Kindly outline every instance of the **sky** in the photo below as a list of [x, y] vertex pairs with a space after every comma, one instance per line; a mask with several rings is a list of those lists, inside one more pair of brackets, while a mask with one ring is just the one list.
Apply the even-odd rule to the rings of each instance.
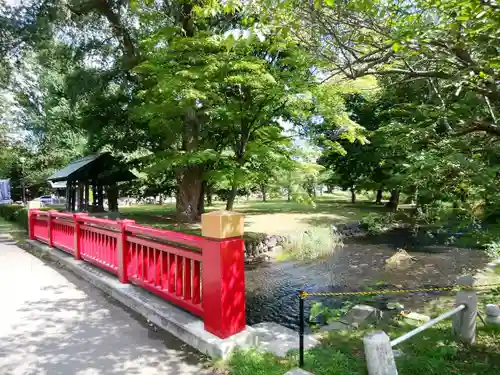
[[16, 6], [21, 4], [23, 2], [20, 0], [3, 0], [5, 4], [12, 6]]

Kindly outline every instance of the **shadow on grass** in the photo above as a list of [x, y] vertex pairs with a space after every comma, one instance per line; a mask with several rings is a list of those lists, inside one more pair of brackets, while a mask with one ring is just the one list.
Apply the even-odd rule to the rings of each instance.
[[120, 215], [124, 218], [135, 220], [138, 224], [150, 226], [156, 228], [175, 231], [184, 233], [200, 235], [201, 233], [197, 223], [182, 223], [178, 222], [175, 213], [175, 205], [144, 205], [142, 206], [136, 206], [120, 208]]
[[246, 203], [235, 205], [235, 210], [246, 214], [258, 215], [259, 214], [285, 213], [308, 214], [306, 213], [335, 214], [343, 215], [346, 209], [351, 209], [355, 212], [361, 212], [365, 213], [372, 212], [383, 212], [388, 210], [383, 206], [376, 205], [370, 202], [351, 203], [340, 200], [329, 200], [325, 199], [316, 201], [316, 206], [294, 202], [289, 202], [285, 200], [276, 200], [265, 202], [257, 202], [253, 201]]
[[[299, 222], [315, 226], [328, 226], [335, 223], [343, 223], [358, 220], [365, 215], [372, 212], [377, 212], [382, 213], [387, 211], [386, 207], [376, 205], [369, 202], [361, 202], [353, 204], [342, 200], [325, 199], [321, 199], [316, 202], [316, 206], [294, 202], [289, 202], [285, 200], [274, 200], [265, 202], [259, 201], [249, 201], [235, 205], [235, 210], [244, 214], [254, 216], [274, 214], [313, 214], [317, 217], [299, 219]], [[148, 225], [162, 229], [175, 230], [187, 233], [199, 233], [198, 227], [199, 223], [190, 224], [180, 223], [176, 220], [175, 213], [175, 205], [167, 204], [169, 205], [148, 205], [125, 207], [120, 208], [121, 216], [134, 220], [141, 224]], [[223, 208], [223, 205], [216, 204], [214, 206], [207, 208], [207, 212]], [[247, 226], [251, 226], [249, 221], [246, 222]], [[339, 217], [337, 218], [327, 215], [335, 215]], [[324, 214], [324, 216], [317, 216], [319, 214]]]

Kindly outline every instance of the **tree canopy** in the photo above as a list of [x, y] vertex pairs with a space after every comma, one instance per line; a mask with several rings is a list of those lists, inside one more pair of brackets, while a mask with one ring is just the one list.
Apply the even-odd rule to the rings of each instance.
[[[127, 159], [141, 175], [139, 186], [129, 188], [136, 194], [176, 194], [178, 218], [195, 221], [203, 210], [204, 198], [218, 191], [227, 201], [227, 209], [231, 209], [236, 195], [259, 190], [264, 198], [272, 191], [310, 201], [319, 183], [351, 190], [354, 198], [358, 190], [391, 191], [391, 206], [396, 209], [401, 193], [423, 213], [436, 202], [449, 202], [455, 209], [491, 218], [499, 206], [499, 155], [500, 9], [496, 2], [487, 0], [339, 1], [256, 0], [252, 1], [162, 1], [154, 2], [101, 0], [64, 2], [55, 0], [0, 6], [2, 126], [17, 137], [1, 137], [4, 147], [0, 159], [2, 175], [14, 174], [21, 153], [30, 161], [22, 168], [25, 180], [40, 183], [52, 170], [87, 152], [110, 151]], [[295, 144], [298, 134], [320, 150], [317, 160], [307, 160]]]

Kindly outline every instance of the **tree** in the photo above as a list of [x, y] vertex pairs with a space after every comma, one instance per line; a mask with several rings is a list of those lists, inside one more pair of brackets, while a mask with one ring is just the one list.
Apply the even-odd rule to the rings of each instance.
[[[143, 103], [136, 112], [138, 118], [147, 120], [150, 132], [158, 136], [167, 134], [167, 128], [170, 136], [164, 140], [164, 147], [172, 150], [169, 155], [174, 163], [197, 170], [197, 181], [204, 181], [203, 173], [207, 165], [221, 158], [225, 160], [224, 169], [230, 182], [231, 191], [228, 197], [227, 209], [231, 209], [238, 189], [256, 168], [262, 170], [262, 161], [280, 152], [281, 145], [286, 144], [287, 140], [278, 121], [280, 117], [291, 117], [300, 99], [297, 95], [305, 90], [311, 77], [304, 59], [293, 47], [272, 39], [261, 41], [256, 38], [234, 40], [201, 33], [192, 38], [176, 37], [163, 48], [154, 47], [145, 62], [138, 67], [138, 71], [150, 81], [139, 95]], [[189, 145], [183, 144], [184, 152], [177, 152], [181, 130], [179, 126], [187, 116], [196, 126]], [[198, 196], [200, 185], [193, 182], [190, 189], [195, 189], [191, 196]], [[156, 46], [157, 40], [151, 43]]]
[[[402, 188], [417, 194], [417, 203], [426, 205], [440, 199], [450, 200], [460, 205], [464, 196], [485, 202], [495, 201], [493, 190], [496, 170], [491, 161], [497, 155], [491, 148], [498, 138], [497, 113], [500, 106], [497, 81], [500, 73], [497, 50], [492, 48], [499, 36], [500, 14], [494, 2], [449, 0], [445, 1], [389, 2], [296, 2], [292, 1], [272, 2], [282, 11], [274, 11], [273, 16], [281, 29], [321, 59], [326, 82], [344, 77], [352, 79], [368, 76], [376, 76], [393, 104], [379, 128], [372, 136], [372, 144], [380, 141], [381, 165], [388, 173], [383, 179], [394, 191], [393, 197]], [[442, 172], [437, 177], [433, 171]], [[480, 176], [486, 176], [480, 184]]]

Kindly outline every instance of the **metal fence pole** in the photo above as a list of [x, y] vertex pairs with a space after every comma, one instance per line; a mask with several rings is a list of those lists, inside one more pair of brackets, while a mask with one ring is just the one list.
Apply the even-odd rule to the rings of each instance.
[[395, 361], [389, 336], [384, 332], [381, 331], [368, 334], [363, 338], [365, 357], [367, 363], [368, 375], [397, 375], [398, 373]]
[[303, 369], [304, 363], [304, 309], [304, 298], [301, 290], [299, 293], [299, 367]]
[[[465, 344], [471, 345], [475, 343], [476, 331], [476, 321], [478, 310], [477, 294], [474, 289], [458, 290], [456, 297], [456, 306], [463, 304], [467, 306], [465, 309], [454, 315], [452, 323], [452, 328], [453, 334], [457, 336], [457, 339]], [[474, 280], [472, 276], [466, 276], [460, 278], [457, 283], [460, 286], [472, 287], [474, 283]]]

